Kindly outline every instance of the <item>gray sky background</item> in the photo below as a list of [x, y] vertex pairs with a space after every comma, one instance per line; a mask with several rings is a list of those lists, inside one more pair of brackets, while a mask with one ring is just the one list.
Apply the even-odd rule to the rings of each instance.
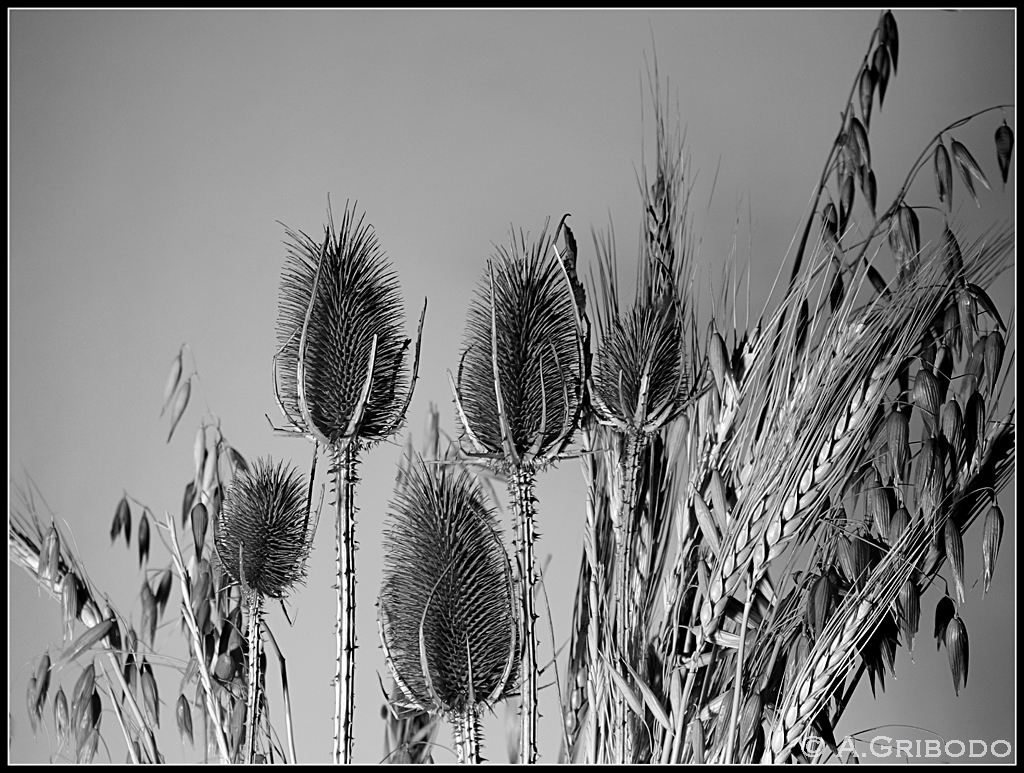
[[[638, 227], [643, 102], [649, 150], [653, 145], [649, 92], [643, 74], [653, 46], [691, 150], [703, 320], [710, 308], [707, 279], [717, 280], [732, 250], [740, 266], [752, 258], [752, 307], [760, 310], [810, 199], [878, 12], [20, 12], [9, 16], [9, 386], [9, 480], [21, 483], [28, 472], [74, 536], [94, 584], [139, 622], [137, 552], [109, 544], [109, 525], [123, 492], [179, 519], [182, 490], [192, 474], [192, 439], [202, 416], [219, 415], [223, 433], [249, 460], [272, 454], [308, 470], [311, 444], [271, 435], [263, 413], [278, 421], [270, 376], [285, 225], [317, 236], [325, 219], [328, 193], [337, 216], [348, 199], [358, 199], [401, 279], [409, 329], [429, 296], [420, 379], [403, 438], [366, 453], [358, 496], [358, 655], [355, 759], [373, 763], [381, 757], [383, 727], [377, 673], [386, 673], [374, 623], [383, 518], [407, 432], [422, 438], [429, 402], [440, 404], [444, 429], [456, 429], [445, 370], [455, 368], [468, 302], [487, 258], [513, 225], [538, 234], [546, 219], [570, 212], [584, 272], [595, 258], [589, 229], [615, 224], [623, 277], [633, 276]], [[938, 129], [981, 108], [1016, 100], [1013, 12], [899, 12], [900, 65], [880, 112], [876, 100], [870, 135], [881, 206], [889, 203], [919, 152]], [[983, 601], [979, 581], [962, 612], [970, 633], [971, 665], [967, 690], [955, 699], [945, 651], [936, 653], [931, 636], [935, 591], [926, 596], [914, 660], [899, 650], [896, 681], [873, 703], [866, 683], [836, 736], [891, 723], [917, 726], [947, 738], [1015, 741], [1015, 537], [1013, 496], [1002, 498], [1007, 526], [993, 590]], [[330, 760], [334, 665], [333, 518], [325, 509], [305, 588], [292, 598], [293, 628], [276, 609], [268, 619], [288, 660], [300, 761]], [[33, 739], [24, 707], [25, 685], [40, 654], [61, 648], [60, 610], [9, 562], [9, 755], [13, 762], [47, 761], [57, 745], [42, 731]], [[548, 584], [558, 645], [568, 637], [584, 519], [583, 479], [577, 462], [566, 462], [539, 482], [540, 557], [552, 554]], [[955, 179], [954, 215], [966, 242], [1015, 215], [1015, 171], [1002, 191], [992, 138], [1001, 116], [993, 112], [953, 134], [973, 152], [996, 191], [979, 190], [980, 211]], [[159, 413], [166, 371], [183, 341], [191, 347], [202, 380], [171, 444]], [[162, 699], [160, 746], [169, 761], [202, 759], [179, 743], [172, 713], [180, 679], [173, 662], [156, 664]], [[558, 739], [554, 690], [542, 698], [541, 759], [555, 761]], [[124, 739], [106, 700], [102, 731], [115, 763], [125, 759]], [[176, 591], [157, 636], [181, 657]], [[503, 707], [487, 726], [485, 756], [504, 761]], [[909, 196], [911, 204], [937, 204], [930, 161]], [[965, 539], [969, 580], [981, 573], [980, 525]], [[279, 673], [272, 664], [267, 678], [273, 716], [282, 730]], [[1004, 314], [1015, 307], [1009, 274], [992, 293]], [[942, 216], [921, 211], [923, 238], [935, 238]], [[169, 556], [154, 534], [150, 568], [166, 568]], [[909, 727], [884, 730], [893, 739], [935, 737]], [[74, 665], [56, 678], [69, 691], [80, 669]], [[545, 624], [541, 651], [551, 652]]]

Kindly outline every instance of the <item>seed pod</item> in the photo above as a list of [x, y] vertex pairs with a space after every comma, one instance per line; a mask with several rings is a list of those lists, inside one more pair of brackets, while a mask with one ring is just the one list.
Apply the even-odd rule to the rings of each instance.
[[857, 575], [852, 545], [849, 537], [844, 534], [840, 533], [835, 537], [836, 554], [841, 568], [846, 576], [852, 584], [855, 582]]
[[1001, 510], [994, 501], [986, 514], [982, 546], [984, 571], [983, 569], [984, 595], [989, 589], [1001, 544], [1004, 522]]
[[153, 673], [151, 665], [143, 657], [140, 667], [140, 679], [145, 707], [148, 715], [159, 729], [159, 701], [158, 688]]
[[206, 530], [208, 525], [208, 511], [206, 507], [202, 502], [198, 502], [192, 509], [191, 516], [192, 527], [196, 559], [201, 561], [205, 539]]
[[35, 683], [35, 711], [37, 718], [41, 719], [43, 710], [48, 696], [48, 691], [50, 680], [50, 668], [51, 662], [48, 654], [45, 654], [40, 660], [34, 679]]
[[934, 154], [934, 162], [937, 191], [940, 202], [946, 203], [946, 210], [951, 211], [952, 203], [952, 169], [948, 153], [940, 138]]
[[965, 438], [965, 458], [970, 461], [983, 451], [986, 427], [985, 402], [981, 394], [976, 391], [971, 394], [967, 404], [964, 420]]
[[909, 438], [909, 416], [901, 410], [894, 410], [887, 419], [887, 442], [891, 463], [895, 472], [902, 476], [910, 457]]
[[182, 526], [184, 527], [188, 521], [195, 498], [195, 486], [194, 482], [190, 481], [185, 488], [182, 505]]
[[740, 748], [744, 749], [749, 746], [754, 739], [756, 729], [760, 728], [762, 719], [763, 701], [760, 692], [755, 691], [747, 696], [741, 711], [739, 727], [740, 727]]
[[119, 506], [115, 513], [114, 519], [112, 523], [110, 536], [112, 546], [120, 534], [122, 529], [122, 520], [120, 506]]
[[839, 214], [839, 233], [845, 233], [853, 207], [855, 190], [854, 183], [854, 175], [849, 173], [843, 176], [841, 187]]
[[182, 352], [180, 349], [178, 354], [173, 361], [165, 384], [162, 407], [160, 415], [162, 416], [166, 409], [172, 396], [179, 385], [182, 373]]
[[787, 657], [784, 675], [784, 684], [786, 690], [790, 690], [796, 682], [809, 652], [810, 646], [807, 636], [800, 630], [795, 636], [790, 645]]
[[869, 170], [863, 176], [861, 183], [861, 188], [873, 217], [876, 216], [877, 188], [876, 179], [873, 170]]
[[1014, 142], [1014, 137], [1012, 129], [1007, 125], [1004, 118], [1003, 124], [996, 130], [995, 137], [995, 141], [999, 166], [1002, 179], [1005, 187], [1007, 181], [1011, 155]]
[[219, 455], [217, 445], [214, 445], [206, 455], [204, 463], [201, 490], [204, 495], [211, 499], [218, 482], [217, 480], [218, 476], [217, 472]]
[[725, 343], [720, 334], [716, 331], [712, 335], [709, 345], [709, 355], [710, 367], [716, 383], [720, 391], [724, 392], [726, 375], [730, 373], [728, 361], [728, 357]]
[[867, 132], [863, 124], [853, 115], [850, 120], [850, 130], [853, 139], [856, 143], [859, 156], [861, 174], [872, 168], [870, 147], [868, 140]]
[[816, 642], [820, 636], [830, 615], [834, 591], [832, 583], [827, 572], [816, 580], [812, 587], [808, 598], [806, 610], [806, 621]]
[[975, 340], [966, 366], [963, 380], [964, 388], [968, 394], [971, 392], [981, 388], [982, 380], [985, 374], [985, 352], [987, 336], [980, 336]]
[[876, 74], [876, 78], [879, 95], [879, 99], [880, 111], [884, 99], [891, 70], [889, 55], [884, 45], [880, 45], [875, 48], [872, 63], [872, 67]]
[[883, 41], [888, 51], [892, 64], [893, 72], [896, 73], [898, 63], [899, 41], [897, 24], [892, 12], [887, 10], [880, 23], [881, 29], [880, 40]]
[[71, 710], [72, 724], [77, 727], [94, 690], [95, 682], [95, 671], [94, 664], [90, 663], [88, 667], [82, 671], [75, 685], [72, 695]]
[[46, 582], [52, 587], [56, 584], [60, 557], [60, 537], [55, 524], [51, 522], [51, 527], [43, 541], [40, 551], [40, 556], [38, 566], [38, 574], [40, 579]]
[[176, 703], [176, 721], [180, 737], [188, 739], [190, 745], [194, 746], [192, 717], [189, 702], [182, 693]]
[[35, 676], [31, 676], [28, 682], [26, 697], [27, 709], [33, 734], [35, 735], [39, 718], [37, 715], [37, 681]]
[[976, 178], [986, 188], [991, 191], [991, 187], [982, 171], [966, 147], [954, 139], [951, 139], [951, 147], [953, 159], [965, 184], [979, 208], [980, 206], [973, 184], [972, 177]]
[[198, 485], [202, 480], [202, 474], [204, 470], [206, 455], [207, 455], [205, 441], [205, 424], [200, 424], [195, 435], [193, 447], [194, 467], [194, 480]]
[[876, 76], [874, 69], [869, 66], [865, 66], [862, 71], [859, 82], [859, 97], [864, 126], [870, 127], [870, 120]]
[[147, 636], [151, 646], [154, 646], [155, 633], [157, 622], [157, 615], [156, 600], [148, 581], [144, 580], [141, 588], [140, 597], [142, 610], [141, 615], [141, 627], [144, 636]]
[[54, 724], [56, 729], [59, 745], [63, 747], [68, 742], [69, 718], [69, 714], [67, 700], [62, 688], [59, 688], [54, 699]]
[[872, 467], [870, 480], [866, 482], [866, 494], [865, 503], [868, 515], [872, 520], [879, 535], [888, 536], [890, 522], [893, 508], [891, 493], [887, 487], [883, 486], [877, 471]]
[[171, 424], [167, 440], [168, 444], [173, 436], [173, 433], [183, 414], [187, 406], [190, 395], [191, 385], [191, 379], [184, 382], [178, 389], [171, 415]]
[[950, 621], [945, 631], [945, 639], [954, 686], [955, 692], [958, 697], [961, 687], [965, 687], [967, 682], [969, 661], [969, 646], [967, 630], [960, 616], [956, 615]]
[[958, 598], [962, 604], [965, 596], [964, 585], [964, 550], [962, 536], [959, 529], [951, 517], [946, 519], [944, 531], [945, 546], [951, 569]]
[[988, 378], [989, 389], [992, 393], [996, 387], [996, 381], [1000, 372], [1005, 348], [1005, 342], [1001, 333], [997, 329], [985, 337], [985, 346], [983, 354], [984, 371]]
[[902, 506], [895, 510], [890, 523], [888, 535], [888, 542], [891, 547], [895, 546], [904, 533], [910, 527], [910, 521], [909, 512]]
[[150, 541], [150, 534], [148, 518], [147, 514], [144, 512], [139, 524], [138, 544], [139, 556], [139, 566], [141, 567], [144, 561], [148, 560]]
[[964, 419], [958, 401], [953, 397], [943, 405], [940, 420], [942, 434], [946, 441], [952, 457], [954, 471], [959, 470], [964, 451]]
[[172, 585], [172, 576], [170, 568], [163, 570], [160, 578], [155, 595], [155, 599], [159, 612], [160, 617], [162, 617], [169, 599]]
[[918, 586], [912, 579], [908, 578], [901, 587], [897, 602], [899, 607], [901, 628], [904, 632], [911, 651], [913, 650], [913, 641], [919, 629], [920, 611], [920, 594]]
[[73, 570], [69, 570], [65, 575], [62, 584], [62, 593], [61, 598], [62, 610], [63, 635], [65, 640], [74, 636], [74, 628], [78, 613], [78, 582], [77, 577]]

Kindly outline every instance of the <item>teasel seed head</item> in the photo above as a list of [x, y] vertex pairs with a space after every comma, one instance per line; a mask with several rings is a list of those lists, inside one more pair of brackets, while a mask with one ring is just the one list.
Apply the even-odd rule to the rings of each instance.
[[[541, 467], [555, 459], [571, 441], [579, 423], [584, 399], [588, 353], [589, 323], [585, 315], [583, 290], [576, 274], [576, 244], [564, 218], [553, 240], [547, 234], [547, 222], [538, 240], [529, 243], [525, 234], [511, 235], [509, 248], [499, 246], [470, 306], [462, 354], [457, 379], [450, 379], [460, 423], [478, 455], [512, 468]], [[559, 253], [555, 241], [564, 226], [565, 250]]]
[[273, 365], [278, 404], [291, 426], [285, 430], [306, 434], [328, 447], [351, 441], [375, 443], [397, 433], [403, 423], [417, 375], [420, 343], [418, 334], [415, 357], [411, 372], [407, 364], [410, 339], [403, 337], [403, 306], [397, 278], [379, 245], [373, 227], [347, 205], [337, 230], [330, 212], [322, 243], [301, 232], [289, 231], [288, 259], [282, 273], [278, 325], [279, 349]]
[[229, 486], [215, 530], [215, 543], [218, 561], [228, 576], [253, 592], [269, 598], [283, 598], [295, 584], [303, 580], [311, 538], [307, 508], [306, 484], [302, 475], [288, 466], [260, 458], [249, 473], [240, 472]]
[[478, 485], [467, 471], [445, 464], [413, 464], [401, 480], [390, 508], [391, 522], [385, 532], [385, 569], [379, 604], [379, 629], [388, 664], [409, 707], [446, 715], [463, 714], [472, 707], [490, 706], [513, 690], [518, 682], [519, 648], [515, 599], [510, 566], [499, 536], [494, 512], [486, 503]]

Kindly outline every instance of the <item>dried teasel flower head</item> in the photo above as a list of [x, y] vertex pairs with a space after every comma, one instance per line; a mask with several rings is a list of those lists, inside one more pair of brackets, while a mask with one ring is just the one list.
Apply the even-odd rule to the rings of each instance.
[[347, 206], [337, 229], [330, 213], [322, 242], [289, 230], [288, 258], [282, 274], [278, 322], [279, 349], [273, 366], [278, 404], [290, 425], [284, 430], [307, 435], [329, 447], [349, 442], [374, 443], [392, 436], [403, 424], [417, 375], [420, 343], [418, 334], [412, 370], [408, 366], [408, 351], [411, 341], [403, 335], [403, 305], [397, 280], [371, 226]]
[[[531, 242], [523, 232], [511, 235], [509, 247], [498, 247], [468, 311], [465, 338], [457, 378], [450, 379], [461, 427], [477, 454], [514, 468], [541, 467], [556, 459], [570, 443], [579, 423], [585, 389], [589, 327], [584, 310], [583, 290], [576, 274], [576, 243], [564, 219], [553, 239], [547, 235], [547, 222], [538, 240]], [[555, 242], [564, 227], [565, 249], [559, 252]]]
[[259, 459], [250, 472], [237, 474], [228, 489], [214, 533], [217, 560], [230, 578], [262, 596], [276, 598], [284, 597], [291, 587], [303, 579], [311, 538], [304, 477], [293, 469], [279, 462], [276, 466], [269, 460]]
[[513, 690], [518, 682], [519, 660], [517, 612], [508, 560], [499, 536], [494, 512], [486, 503], [478, 484], [468, 472], [450, 465], [413, 464], [400, 479], [390, 510], [392, 520], [385, 532], [385, 568], [379, 604], [379, 630], [390, 669], [409, 707], [434, 713], [463, 714], [473, 707], [490, 706]]

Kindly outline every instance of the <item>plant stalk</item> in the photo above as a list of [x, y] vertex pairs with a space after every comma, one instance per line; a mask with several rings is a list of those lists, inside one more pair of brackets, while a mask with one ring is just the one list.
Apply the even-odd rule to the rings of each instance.
[[355, 541], [354, 537], [355, 511], [354, 495], [356, 481], [357, 445], [354, 440], [332, 448], [332, 473], [334, 480], [337, 513], [336, 530], [337, 611], [336, 628], [337, 636], [335, 694], [335, 725], [333, 759], [335, 764], [351, 764], [352, 758], [354, 708], [354, 673], [356, 642], [355, 619]]
[[518, 536], [518, 552], [520, 571], [520, 593], [521, 601], [520, 634], [523, 648], [522, 667], [522, 734], [520, 752], [520, 762], [524, 764], [535, 764], [537, 757], [536, 734], [537, 710], [537, 650], [535, 625], [536, 617], [534, 600], [535, 572], [534, 542], [536, 538], [534, 522], [535, 514], [535, 500], [533, 494], [534, 474], [531, 469], [517, 468], [509, 476], [509, 491], [512, 502]]
[[259, 695], [260, 676], [259, 671], [261, 640], [262, 596], [252, 590], [250, 594], [249, 627], [248, 633], [249, 667], [249, 675], [247, 717], [246, 721], [247, 729], [247, 739], [245, 755], [246, 764], [254, 764], [254, 741], [258, 725]]

